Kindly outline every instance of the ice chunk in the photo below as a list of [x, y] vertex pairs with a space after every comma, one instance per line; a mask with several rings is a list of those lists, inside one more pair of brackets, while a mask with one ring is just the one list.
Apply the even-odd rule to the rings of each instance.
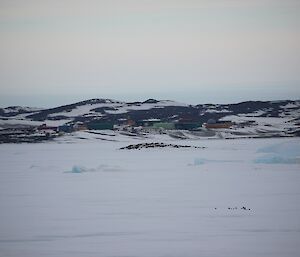
[[243, 162], [239, 160], [216, 160], [201, 158], [195, 158], [194, 160], [194, 164], [195, 166], [200, 165], [202, 165], [208, 163], [232, 163]]
[[66, 171], [65, 173], [77, 173], [94, 172], [100, 171], [105, 172], [114, 172], [122, 170], [117, 166], [103, 165], [101, 165], [95, 168], [89, 168], [82, 166], [78, 165], [74, 165], [70, 171]]
[[255, 163], [270, 164], [300, 164], [300, 158], [289, 158], [275, 154], [273, 155], [266, 155], [255, 159], [254, 161]]
[[291, 157], [295, 157], [300, 155], [300, 146], [299, 141], [287, 141], [289, 142], [278, 143], [280, 144], [275, 144], [265, 147], [258, 149], [257, 153], [270, 153], [277, 154], [282, 156]]
[[195, 166], [200, 165], [201, 165], [205, 164], [207, 160], [202, 158], [195, 158], [194, 161], [194, 165], [197, 165]]
[[265, 153], [265, 155], [258, 157], [254, 160], [254, 163], [273, 164], [299, 164], [300, 162], [300, 145], [298, 141], [287, 141], [289, 142], [285, 142], [277, 144], [272, 145], [258, 149], [257, 153]]
[[83, 166], [78, 165], [74, 165], [70, 171], [66, 171], [65, 173], [75, 173], [79, 174], [77, 173], [92, 172], [97, 171], [97, 169], [91, 168], [87, 168]]
[[85, 167], [81, 166], [74, 165], [71, 170], [70, 173], [80, 173], [87, 172], [87, 169]]

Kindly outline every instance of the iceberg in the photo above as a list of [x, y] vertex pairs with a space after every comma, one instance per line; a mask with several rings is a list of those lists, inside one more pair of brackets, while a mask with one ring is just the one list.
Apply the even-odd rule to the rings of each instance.
[[299, 164], [300, 162], [300, 145], [298, 141], [287, 141], [289, 142], [278, 143], [280, 144], [275, 144], [265, 147], [261, 148], [257, 150], [257, 153], [263, 153], [264, 155], [256, 158], [255, 160], [254, 158], [254, 163], [271, 164]]

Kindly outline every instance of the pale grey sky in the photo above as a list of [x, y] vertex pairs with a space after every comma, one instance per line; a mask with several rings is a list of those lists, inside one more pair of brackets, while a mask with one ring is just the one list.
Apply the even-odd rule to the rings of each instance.
[[279, 99], [300, 99], [300, 0], [130, 0], [81, 0], [0, 0], [0, 106], [15, 105], [53, 106], [89, 98], [108, 97], [123, 100], [142, 100], [149, 97], [173, 99], [191, 103], [216, 102], [225, 103], [252, 99], [256, 100]]

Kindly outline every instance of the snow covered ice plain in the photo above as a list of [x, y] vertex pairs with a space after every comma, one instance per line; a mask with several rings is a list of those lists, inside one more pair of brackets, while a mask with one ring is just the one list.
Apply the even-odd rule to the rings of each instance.
[[131, 150], [118, 150], [131, 143], [140, 143], [140, 140], [112, 142], [96, 140], [59, 141], [34, 144], [0, 144], [0, 256], [10, 257], [14, 256], [31, 257], [39, 256], [60, 257], [93, 257], [97, 256], [106, 257], [159, 257], [178, 256], [235, 257], [268, 256], [277, 257], [300, 256], [300, 169], [299, 158], [300, 139], [296, 138], [274, 139], [200, 140], [182, 141], [170, 140], [166, 142], [203, 147], [206, 149], [184, 148], [177, 149], [171, 148]]

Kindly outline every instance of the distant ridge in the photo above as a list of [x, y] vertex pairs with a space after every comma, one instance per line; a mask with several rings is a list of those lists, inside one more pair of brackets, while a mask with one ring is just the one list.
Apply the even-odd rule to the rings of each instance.
[[210, 119], [216, 120], [232, 116], [243, 116], [283, 118], [292, 121], [299, 121], [300, 116], [299, 112], [300, 106], [300, 100], [293, 101], [291, 100], [269, 101], [248, 101], [231, 104], [201, 104], [193, 105], [167, 100], [148, 99], [142, 102], [125, 102], [109, 99], [96, 98], [78, 102], [71, 104], [45, 109], [15, 106], [0, 109], [0, 122], [4, 123], [13, 120], [32, 122], [52, 122], [56, 121], [57, 124], [61, 124], [80, 121], [87, 122], [95, 119], [115, 122], [121, 119], [145, 120], [148, 119], [158, 119], [164, 122], [175, 121], [179, 119], [186, 119], [197, 120], [200, 122], [205, 122]]
[[[141, 102], [125, 102], [109, 99], [90, 99], [71, 104], [45, 109], [15, 106], [0, 109], [0, 130], [4, 139], [0, 142], [17, 142], [29, 140], [25, 134], [23, 140], [17, 135], [13, 140], [8, 140], [5, 133], [16, 133], [14, 128], [36, 128], [43, 124], [55, 128], [67, 124], [73, 127], [81, 125], [86, 128], [88, 124], [96, 124], [104, 129], [115, 129], [114, 133], [141, 138], [151, 136], [162, 133], [167, 135], [171, 138], [182, 139], [217, 138], [223, 138], [282, 137], [289, 137], [300, 136], [300, 100], [294, 101], [289, 100], [273, 101], [248, 101], [231, 104], [203, 104], [191, 105], [168, 100], [147, 99]], [[90, 130], [89, 135], [96, 133]], [[106, 138], [102, 140], [111, 140], [111, 138]], [[204, 124], [209, 122], [209, 126]], [[231, 124], [225, 126], [221, 124]]]

